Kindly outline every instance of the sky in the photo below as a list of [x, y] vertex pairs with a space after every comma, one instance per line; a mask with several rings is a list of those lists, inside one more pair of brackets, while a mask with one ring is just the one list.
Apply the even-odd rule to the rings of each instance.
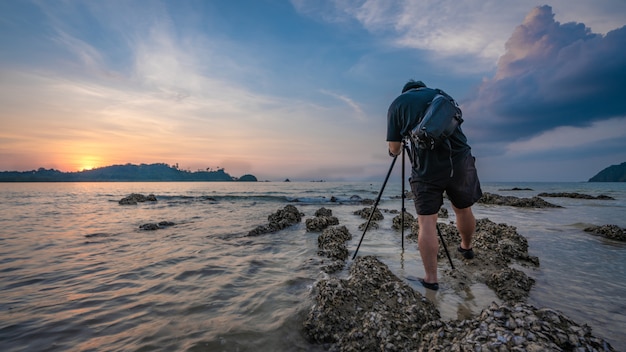
[[408, 79], [421, 80], [452, 95], [461, 105], [465, 122], [462, 126], [476, 158], [480, 179], [487, 182], [585, 181], [606, 167], [626, 161], [626, 0], [556, 0], [548, 2], [525, 0], [256, 0], [99, 1], [75, 0], [4, 0], [0, 2], [0, 171], [25, 171], [46, 168], [69, 172], [117, 164], [164, 163], [192, 171], [221, 168], [236, 177], [251, 173], [261, 180], [382, 181], [391, 165], [386, 140], [386, 111]]

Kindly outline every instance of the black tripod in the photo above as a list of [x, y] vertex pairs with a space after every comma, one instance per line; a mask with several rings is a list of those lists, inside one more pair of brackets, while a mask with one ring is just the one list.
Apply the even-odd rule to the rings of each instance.
[[[404, 250], [404, 215], [406, 211], [405, 206], [405, 157], [406, 153], [411, 153], [407, 144], [406, 137], [402, 142], [402, 188], [401, 225], [402, 247], [403, 252]], [[366, 232], [368, 229], [376, 209], [382, 196], [383, 192], [394, 166], [397, 159], [398, 155], [395, 155], [376, 200], [370, 214], [359, 242], [352, 259], [355, 259]], [[454, 270], [454, 266], [442, 235], [439, 229], [438, 225], [436, 225], [437, 231], [451, 266]]]

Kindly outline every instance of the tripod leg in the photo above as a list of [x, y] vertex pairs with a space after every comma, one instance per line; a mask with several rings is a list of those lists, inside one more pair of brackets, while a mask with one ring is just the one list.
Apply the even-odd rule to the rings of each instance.
[[405, 204], [405, 145], [403, 140], [402, 157], [402, 193], [401, 198], [402, 196], [401, 217], [401, 235], [402, 249], [404, 252], [404, 229], [405, 211], [406, 213]]
[[352, 259], [354, 260], [356, 257], [361, 244], [364, 238], [365, 234], [369, 227], [369, 226], [382, 195], [385, 187], [392, 171], [394, 166], [397, 159], [397, 155], [395, 155], [390, 167], [382, 186], [374, 205], [367, 222], [360, 240], [354, 254]]
[[453, 270], [455, 269], [449, 253], [445, 242], [443, 237], [439, 229], [438, 225], [436, 225], [437, 231], [440, 238], [446, 254], [449, 260], [451, 267]]

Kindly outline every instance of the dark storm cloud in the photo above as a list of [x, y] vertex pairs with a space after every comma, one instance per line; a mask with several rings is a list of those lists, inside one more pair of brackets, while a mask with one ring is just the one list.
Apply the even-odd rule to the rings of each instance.
[[474, 121], [468, 129], [483, 141], [509, 141], [527, 138], [560, 126], [588, 126], [593, 122], [626, 115], [626, 102], [624, 90], [626, 83], [626, 26], [609, 32], [604, 36], [594, 33], [582, 23], [556, 23], [550, 5], [532, 9], [522, 24], [518, 26], [506, 44], [506, 53], [500, 58], [495, 77], [483, 82], [473, 97], [463, 105], [465, 117]]

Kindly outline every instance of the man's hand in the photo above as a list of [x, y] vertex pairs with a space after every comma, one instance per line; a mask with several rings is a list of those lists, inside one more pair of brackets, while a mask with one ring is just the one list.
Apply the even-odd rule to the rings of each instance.
[[400, 142], [390, 142], [392, 141], [388, 142], [389, 148], [388, 147], [389, 155], [392, 157], [394, 157], [401, 154], [402, 150], [402, 143]]

